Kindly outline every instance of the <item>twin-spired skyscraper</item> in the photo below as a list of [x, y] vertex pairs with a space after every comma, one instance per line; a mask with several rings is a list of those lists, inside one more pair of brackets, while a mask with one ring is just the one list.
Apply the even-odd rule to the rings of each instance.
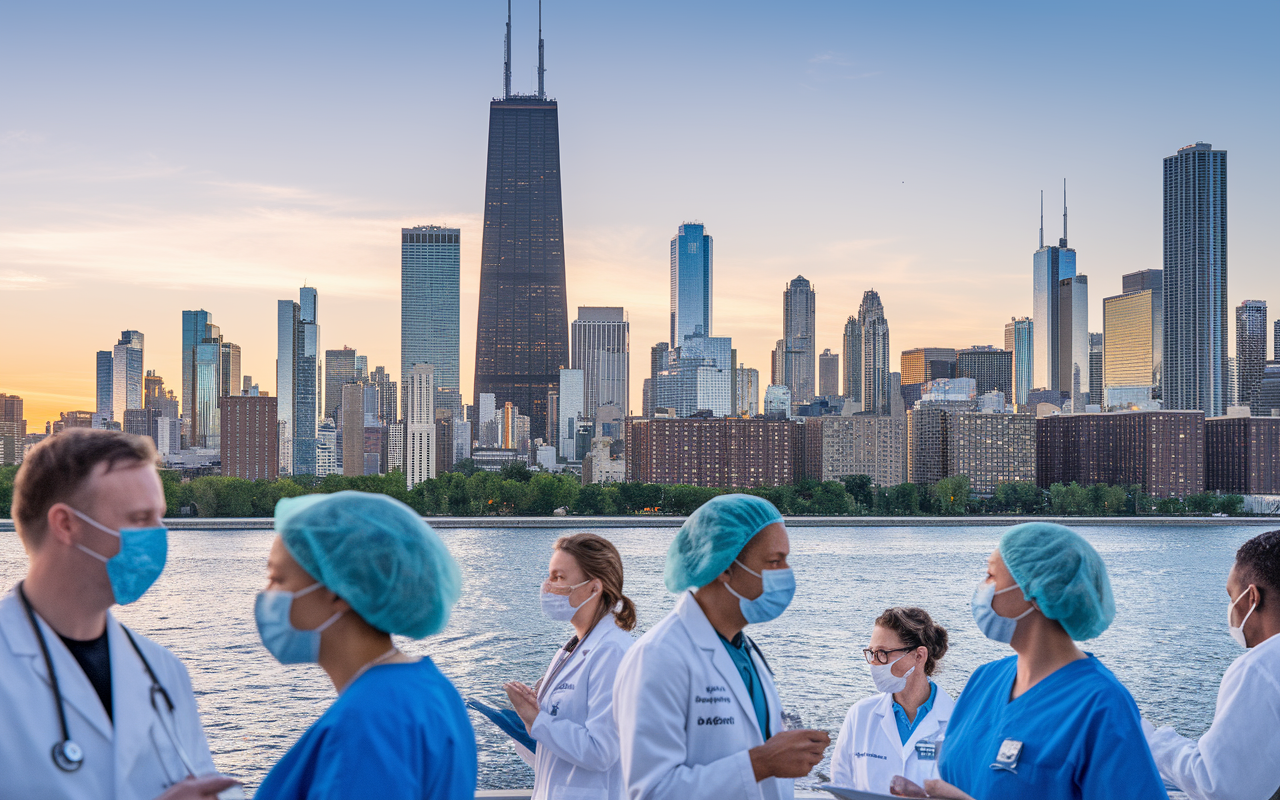
[[504, 70], [504, 97], [491, 101], [489, 129], [477, 336], [474, 401], [478, 406], [480, 394], [492, 393], [499, 408], [509, 401], [530, 418], [530, 428], [540, 436], [546, 429], [548, 392], [558, 386], [560, 369], [569, 367], [569, 344], [562, 211], [557, 102], [546, 97], [543, 84], [542, 41], [539, 29], [539, 89], [536, 95], [515, 94], [511, 90], [511, 26], [509, 9]]

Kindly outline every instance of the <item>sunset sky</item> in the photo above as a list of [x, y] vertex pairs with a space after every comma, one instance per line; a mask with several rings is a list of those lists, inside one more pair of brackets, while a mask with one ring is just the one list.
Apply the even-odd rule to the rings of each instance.
[[[631, 318], [633, 405], [638, 412], [649, 347], [667, 336], [669, 240], [682, 220], [703, 221], [715, 239], [715, 334], [732, 336], [742, 361], [767, 375], [787, 281], [802, 273], [817, 289], [819, 347], [840, 351], [840, 330], [868, 287], [881, 292], [894, 349], [1001, 343], [1004, 322], [1031, 312], [1031, 265], [1044, 189], [1047, 241], [1061, 236], [1061, 180], [1069, 180], [1070, 242], [1090, 283], [1091, 328], [1101, 331], [1102, 297], [1119, 293], [1122, 273], [1161, 266], [1161, 158], [1198, 139], [1229, 151], [1229, 303], [1258, 298], [1280, 306], [1280, 270], [1271, 244], [1280, 217], [1276, 31], [1280, 9], [1275, 3], [1023, 3], [705, 2], [592, 3], [547, 0], [543, 13], [548, 92], [559, 100], [570, 318], [578, 305], [623, 305]], [[305, 283], [318, 288], [323, 347], [348, 346], [399, 372], [399, 228], [418, 223], [462, 227], [462, 390], [472, 391], [488, 100], [501, 92], [504, 2], [460, 3], [10, 3], [0, 22], [0, 330], [0, 391], [24, 396], [30, 431], [66, 410], [94, 408], [94, 355], [131, 327], [146, 336], [145, 364], [178, 390], [181, 310], [204, 308], [243, 351], [243, 371], [274, 395], [275, 304]], [[536, 1], [515, 0], [513, 85], [519, 92], [536, 88]]]

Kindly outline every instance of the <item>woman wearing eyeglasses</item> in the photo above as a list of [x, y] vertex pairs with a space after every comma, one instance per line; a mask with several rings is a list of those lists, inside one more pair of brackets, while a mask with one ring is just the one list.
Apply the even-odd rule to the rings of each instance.
[[504, 685], [508, 697], [537, 747], [531, 759], [524, 749], [520, 754], [533, 765], [535, 774], [532, 800], [621, 800], [626, 793], [621, 770], [619, 732], [613, 716], [613, 685], [620, 661], [633, 641], [628, 632], [637, 624], [634, 603], [623, 594], [623, 568], [620, 554], [611, 542], [593, 533], [581, 533], [558, 538], [549, 565], [548, 577], [541, 588], [540, 603], [545, 614], [554, 621], [571, 624], [576, 634], [557, 652], [543, 677], [533, 688], [515, 681]]
[[868, 648], [863, 651], [878, 693], [852, 705], [843, 723], [832, 759], [832, 785], [888, 795], [893, 776], [904, 776], [918, 785], [936, 776], [938, 745], [955, 704], [951, 697], [930, 679], [948, 648], [948, 631], [935, 623], [924, 609], [909, 607], [889, 608], [875, 621]]

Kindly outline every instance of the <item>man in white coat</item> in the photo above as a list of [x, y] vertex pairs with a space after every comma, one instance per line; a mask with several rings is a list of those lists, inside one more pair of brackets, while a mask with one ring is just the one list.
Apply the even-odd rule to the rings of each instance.
[[30, 451], [15, 478], [12, 514], [30, 563], [26, 578], [0, 600], [0, 716], [4, 729], [0, 760], [0, 798], [131, 800], [210, 798], [225, 790], [238, 791], [235, 781], [216, 775], [187, 674], [180, 662], [164, 648], [120, 625], [109, 611], [112, 604], [133, 602], [161, 573], [167, 553], [166, 532], [161, 523], [167, 505], [156, 468], [157, 456], [150, 439], [112, 431], [73, 429], [51, 436]]
[[795, 585], [787, 560], [790, 543], [779, 511], [762, 498], [739, 494], [717, 496], [689, 517], [669, 549], [664, 580], [669, 591], [683, 592], [674, 610], [633, 645], [621, 662], [614, 690], [614, 716], [619, 728], [623, 776], [630, 800], [693, 800], [735, 798], [778, 800], [793, 797], [793, 779], [804, 776], [819, 763], [830, 739], [824, 731], [784, 729], [781, 705], [767, 661], [744, 632], [745, 625], [777, 618], [791, 601]]
[[1228, 606], [1227, 625], [1233, 640], [1249, 650], [1235, 660], [1223, 675], [1212, 725], [1199, 740], [1185, 739], [1168, 726], [1155, 729], [1143, 720], [1152, 754], [1162, 776], [1194, 800], [1266, 800], [1280, 796], [1280, 530], [1256, 536], [1240, 547], [1227, 581]]

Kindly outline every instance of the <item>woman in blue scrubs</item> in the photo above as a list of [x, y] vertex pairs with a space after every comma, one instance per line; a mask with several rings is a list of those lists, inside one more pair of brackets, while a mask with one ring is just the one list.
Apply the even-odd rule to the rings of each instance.
[[406, 656], [392, 642], [391, 633], [419, 639], [442, 630], [460, 593], [460, 574], [455, 561], [431, 529], [408, 506], [385, 496], [352, 491], [280, 500], [275, 515], [277, 535], [268, 562], [268, 586], [257, 597], [255, 615], [263, 644], [281, 663], [319, 663], [335, 685], [339, 697], [271, 770], [254, 796], [259, 800], [374, 798], [381, 800], [473, 800], [477, 766], [474, 735], [459, 693], [429, 659]]
[[1008, 530], [988, 560], [987, 578], [978, 586], [971, 604], [975, 620], [986, 637], [1011, 645], [1016, 655], [980, 666], [970, 678], [956, 704], [942, 746], [939, 780], [925, 784], [930, 797], [988, 800], [1031, 798], [1038, 800], [1123, 797], [1129, 800], [1166, 799], [1167, 795], [1143, 735], [1138, 709], [1128, 691], [1098, 659], [1078, 648], [1074, 642], [1099, 637], [1115, 616], [1114, 602], [1104, 563], [1093, 547], [1071, 529], [1047, 523], [1028, 523]]

